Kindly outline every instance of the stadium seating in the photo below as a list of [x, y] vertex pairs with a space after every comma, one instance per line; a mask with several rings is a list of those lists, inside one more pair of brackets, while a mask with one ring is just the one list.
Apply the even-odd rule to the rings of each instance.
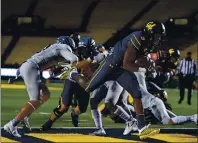
[[20, 3], [22, 3], [22, 5], [18, 4], [18, 1], [16, 0], [17, 1], [13, 0], [2, 0], [1, 2], [3, 6], [2, 5], [2, 10], [3, 12], [1, 14], [1, 21], [3, 21], [7, 16], [14, 15], [24, 15], [26, 12], [28, 8], [31, 1], [32, 0], [20, 0]]
[[188, 2], [194, 0], [184, 1], [180, 1], [178, 4], [178, 1], [166, 0], [160, 0], [154, 7], [139, 20], [133, 25], [132, 24], [131, 28], [139, 28], [141, 24], [142, 27], [144, 23], [149, 20], [153, 19], [161, 21], [165, 21], [169, 18], [174, 17], [181, 17], [181, 15], [186, 16], [193, 12], [197, 10], [197, 5], [193, 2]]
[[2, 56], [4, 52], [10, 42], [12, 38], [12, 36], [2, 36], [1, 39], [1, 54]]
[[21, 38], [15, 47], [6, 61], [6, 64], [20, 64], [25, 60], [30, 57], [35, 53], [39, 51], [49, 44], [55, 41], [56, 37], [52, 38], [36, 37], [21, 37]]
[[87, 8], [91, 3], [91, 0], [82, 1], [82, 0], [73, 1], [73, 0], [66, 1], [62, 0], [58, 1], [44, 0], [39, 0], [39, 2], [34, 12], [35, 15], [38, 15], [45, 18], [46, 19], [45, 26], [46, 27], [50, 27], [67, 28], [76, 28], [80, 25], [83, 18], [83, 12], [84, 14]]

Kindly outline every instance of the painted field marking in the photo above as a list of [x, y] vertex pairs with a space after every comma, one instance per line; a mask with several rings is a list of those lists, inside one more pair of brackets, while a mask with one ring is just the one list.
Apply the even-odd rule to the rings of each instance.
[[[1, 84], [1, 88], [6, 89], [25, 89], [26, 88], [25, 85], [21, 85], [11, 84]], [[48, 86], [49, 90], [61, 91], [63, 88], [55, 87], [49, 87]]]

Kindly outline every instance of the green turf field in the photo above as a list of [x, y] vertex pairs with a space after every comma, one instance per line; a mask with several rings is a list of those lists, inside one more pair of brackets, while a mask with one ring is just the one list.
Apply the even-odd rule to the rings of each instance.
[[[25, 89], [6, 89], [2, 88], [1, 93], [1, 126], [2, 126], [16, 115], [23, 105], [28, 101], [28, 97], [27, 93]], [[34, 112], [30, 118], [30, 120], [31, 126], [35, 127], [39, 127], [43, 125], [48, 118], [53, 109], [58, 105], [59, 95], [61, 94], [61, 90], [54, 90], [52, 91], [51, 92], [51, 97], [46, 104], [42, 105], [39, 109]], [[173, 111], [178, 115], [191, 115], [197, 113], [197, 91], [193, 91], [192, 100], [192, 104], [190, 107], [187, 103], [185, 98], [184, 102], [180, 105], [177, 103], [179, 98], [179, 93], [178, 89], [166, 89], [166, 92], [167, 90], [169, 96], [168, 101], [172, 104], [173, 108]], [[91, 114], [89, 106], [87, 112], [81, 115], [80, 118], [80, 122], [79, 126], [82, 127], [93, 127], [94, 125], [93, 118], [92, 120]], [[68, 111], [63, 117], [56, 121], [56, 122], [53, 127], [72, 127], [70, 114]], [[122, 124], [115, 124], [111, 119], [107, 118], [103, 118], [103, 121], [104, 127], [123, 127], [126, 125]], [[187, 123], [183, 125], [166, 126], [164, 125], [157, 125], [155, 126], [166, 127], [194, 127], [195, 129], [196, 125], [193, 123]], [[61, 87], [64, 85], [60, 84], [48, 84], [48, 86], [53, 87]], [[24, 83], [20, 82], [16, 84], [22, 84]], [[2, 81], [3, 84], [6, 81]]]

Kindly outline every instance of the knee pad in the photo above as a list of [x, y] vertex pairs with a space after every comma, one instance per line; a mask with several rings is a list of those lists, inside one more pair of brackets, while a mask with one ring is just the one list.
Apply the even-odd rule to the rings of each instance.
[[95, 109], [99, 108], [98, 107], [98, 104], [96, 100], [93, 98], [91, 98], [90, 101], [90, 105], [92, 110]]
[[113, 103], [109, 102], [107, 103], [105, 103], [105, 105], [110, 112], [115, 112], [116, 108], [116, 107]]

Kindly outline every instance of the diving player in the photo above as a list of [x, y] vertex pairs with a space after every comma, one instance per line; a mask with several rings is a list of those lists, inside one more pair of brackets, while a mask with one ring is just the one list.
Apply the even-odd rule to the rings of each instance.
[[[125, 89], [134, 97], [134, 101], [135, 109], [137, 117], [138, 125], [138, 129], [141, 139], [147, 138], [148, 136], [159, 133], [159, 129], [155, 129], [151, 128], [147, 125], [146, 126], [141, 99], [141, 93], [140, 89], [139, 84], [135, 75], [134, 72], [142, 72], [144, 73], [148, 70], [144, 67], [140, 67], [134, 62], [139, 56], [143, 56], [152, 51], [156, 50], [160, 46], [162, 39], [166, 32], [163, 23], [155, 21], [151, 21], [146, 24], [144, 30], [134, 32], [127, 36], [123, 39], [117, 42], [113, 49], [113, 50], [101, 64], [92, 77], [92, 78], [85, 89], [88, 92], [92, 92], [106, 81], [111, 80], [117, 80], [120, 85]], [[115, 112], [121, 113], [119, 108], [117, 108], [113, 105], [109, 103], [108, 107], [118, 110]]]
[[39, 52], [35, 54], [30, 58], [25, 61], [20, 67], [19, 70], [20, 74], [24, 81], [26, 86], [27, 91], [29, 95], [29, 101], [23, 106], [21, 110], [15, 118], [10, 121], [5, 125], [4, 126], [4, 130], [5, 130], [12, 135], [16, 137], [21, 137], [17, 130], [17, 126], [20, 122], [20, 121], [29, 116], [45, 102], [49, 99], [50, 95], [50, 93], [48, 89], [45, 84], [41, 82], [40, 78], [40, 74], [43, 70], [51, 67], [52, 66], [56, 65], [60, 62], [69, 64], [68, 66], [72, 65], [78, 61], [78, 57], [74, 54], [73, 55], [73, 50], [77, 50], [76, 49], [75, 43], [73, 39], [67, 36], [60, 36], [54, 44], [49, 45]]

